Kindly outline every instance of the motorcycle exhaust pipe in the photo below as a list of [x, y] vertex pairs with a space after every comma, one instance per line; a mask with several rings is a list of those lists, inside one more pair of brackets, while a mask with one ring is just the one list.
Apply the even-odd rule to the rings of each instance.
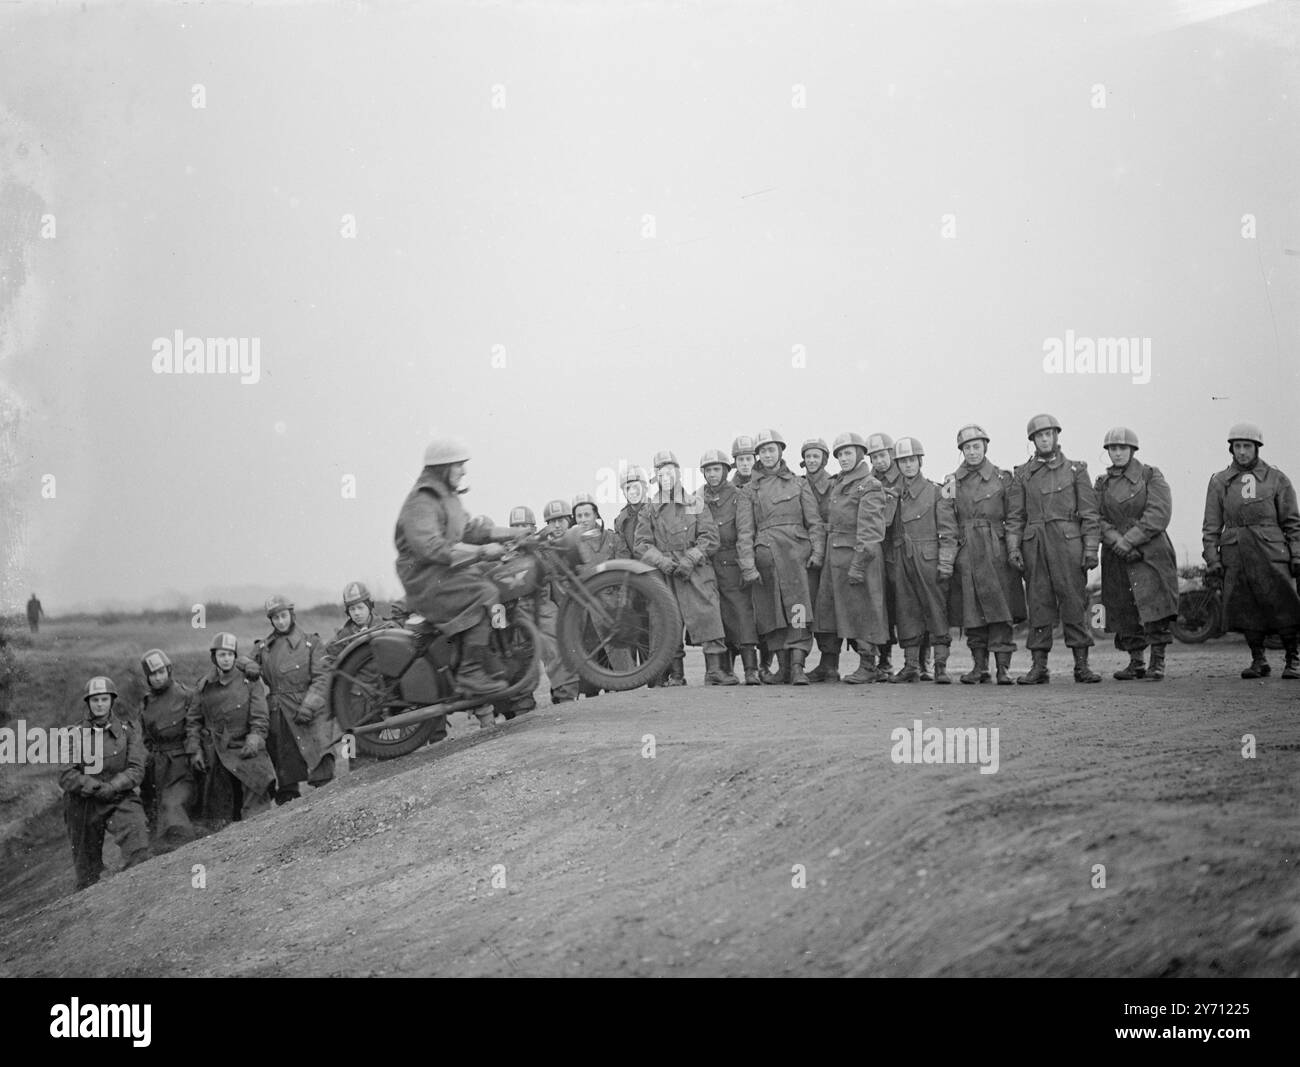
[[531, 690], [538, 682], [535, 662], [523, 679], [500, 693], [494, 694], [490, 701], [481, 697], [460, 699], [415, 709], [375, 722], [362, 724], [347, 732], [354, 734], [367, 734], [419, 723], [435, 717], [480, 707], [487, 703], [492, 703], [517, 696], [526, 689]]

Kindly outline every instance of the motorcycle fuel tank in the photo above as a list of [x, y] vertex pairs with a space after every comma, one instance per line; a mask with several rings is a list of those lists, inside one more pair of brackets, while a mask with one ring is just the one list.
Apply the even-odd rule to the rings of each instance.
[[541, 575], [541, 566], [535, 558], [521, 554], [517, 558], [495, 565], [489, 573], [500, 594], [503, 603], [512, 601], [528, 595], [537, 589]]

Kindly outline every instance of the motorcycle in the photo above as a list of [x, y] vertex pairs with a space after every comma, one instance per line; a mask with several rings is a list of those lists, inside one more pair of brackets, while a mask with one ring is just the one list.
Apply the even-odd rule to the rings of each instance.
[[329, 704], [343, 732], [353, 735], [359, 752], [381, 759], [397, 758], [444, 736], [446, 715], [491, 703], [503, 706], [513, 697], [532, 692], [538, 682], [541, 638], [536, 619], [537, 595], [548, 595], [547, 584], [562, 595], [556, 635], [561, 656], [570, 668], [593, 687], [613, 691], [631, 690], [661, 676], [669, 665], [684, 626], [676, 601], [657, 569], [641, 561], [624, 559], [590, 562], [583, 539], [588, 533], [576, 526], [564, 532], [546, 528], [511, 542], [500, 562], [482, 568], [500, 594], [500, 603], [492, 607], [492, 647], [504, 667], [508, 689], [484, 699], [457, 689], [456, 675], [463, 653], [460, 635], [446, 635], [424, 620], [407, 619], [407, 627], [380, 626], [358, 633], [338, 656], [329, 681]]

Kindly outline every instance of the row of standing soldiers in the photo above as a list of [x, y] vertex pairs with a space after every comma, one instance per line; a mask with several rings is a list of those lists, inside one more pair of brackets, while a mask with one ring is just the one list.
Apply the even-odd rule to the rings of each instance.
[[[923, 477], [924, 448], [916, 438], [843, 433], [828, 447], [820, 438], [803, 442], [800, 476], [786, 466], [784, 439], [775, 429], [734, 439], [731, 454], [712, 449], [700, 458], [705, 485], [697, 495], [683, 489], [677, 456], [666, 450], [653, 459], [658, 494], [650, 501], [646, 473], [632, 466], [623, 481], [627, 503], [597, 545], [596, 556], [639, 558], [658, 567], [682, 611], [686, 642], [704, 647], [707, 685], [739, 685], [733, 666], [739, 656], [746, 684], [949, 682], [950, 626], [964, 629], [974, 663], [963, 683], [1040, 684], [1049, 682], [1048, 656], [1058, 624], [1073, 655], [1076, 682], [1100, 682], [1089, 664], [1088, 572], [1101, 564], [1105, 629], [1131, 658], [1116, 680], [1162, 680], [1179, 597], [1176, 555], [1167, 533], [1173, 507], [1169, 486], [1159, 469], [1138, 460], [1139, 437], [1127, 427], [1113, 428], [1102, 441], [1111, 463], [1094, 484], [1085, 465], [1060, 451], [1061, 423], [1046, 413], [1030, 419], [1026, 430], [1035, 455], [1009, 473], [987, 459], [989, 436], [979, 425], [962, 426], [956, 437], [963, 462], [939, 484]], [[1225, 628], [1244, 632], [1252, 657], [1245, 679], [1270, 674], [1263, 646], [1268, 633], [1280, 635], [1286, 656], [1283, 678], [1300, 678], [1296, 644], [1300, 625], [1300, 514], [1289, 478], [1261, 460], [1262, 434], [1250, 423], [1229, 430], [1230, 466], [1210, 478], [1202, 532], [1207, 578], [1224, 584]], [[547, 523], [600, 523], [594, 498], [581, 494], [567, 514], [563, 500], [546, 505]], [[1027, 621], [1032, 667], [1017, 679], [1010, 675], [1014, 625]], [[684, 685], [683, 648], [679, 647], [662, 685]], [[846, 644], [860, 656], [856, 670], [841, 676], [838, 662]], [[531, 511], [515, 508], [511, 525], [532, 525]], [[804, 670], [814, 640], [822, 656], [816, 668]], [[903, 648], [904, 665], [893, 672], [892, 645]], [[832, 456], [841, 469], [833, 475], [826, 466]]]

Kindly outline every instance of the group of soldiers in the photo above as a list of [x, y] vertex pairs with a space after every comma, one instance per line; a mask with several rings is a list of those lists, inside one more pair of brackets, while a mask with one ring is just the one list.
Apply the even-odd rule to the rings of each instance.
[[[687, 491], [675, 453], [661, 450], [653, 459], [654, 497], [645, 470], [631, 466], [621, 482], [626, 503], [608, 529], [592, 494], [546, 503], [541, 519], [557, 531], [580, 525], [586, 560], [638, 559], [657, 569], [680, 609], [684, 625], [669, 668], [653, 685], [685, 686], [684, 645], [703, 646], [706, 685], [738, 686], [737, 657], [745, 685], [932, 681], [946, 685], [952, 627], [964, 630], [974, 664], [962, 683], [1045, 684], [1056, 624], [1073, 654], [1076, 683], [1102, 681], [1089, 665], [1087, 575], [1100, 564], [1106, 629], [1130, 658], [1114, 679], [1160, 681], [1178, 607], [1177, 560], [1167, 532], [1172, 512], [1171, 490], [1158, 468], [1138, 460], [1138, 435], [1123, 426], [1108, 431], [1102, 442], [1111, 464], [1093, 483], [1084, 464], [1061, 452], [1061, 423], [1045, 413], [1028, 420], [1034, 455], [1009, 473], [990, 462], [988, 433], [971, 423], [955, 435], [962, 462], [938, 484], [922, 475], [926, 450], [916, 438], [850, 432], [802, 442], [799, 475], [787, 465], [783, 435], [771, 428], [701, 455], [702, 490]], [[277, 595], [265, 604], [273, 631], [243, 660], [234, 634], [217, 633], [210, 648], [212, 668], [193, 689], [173, 679], [170, 658], [157, 648], [140, 662], [148, 685], [137, 727], [112, 713], [118, 694], [110, 678], [92, 677], [85, 689], [86, 723], [105, 739], [102, 770], [73, 767], [62, 774], [79, 888], [99, 879], [104, 829], [113, 833], [129, 866], [150, 855], [140, 789], [148, 767], [162, 838], [188, 839], [192, 806], [216, 823], [249, 816], [332, 780], [339, 727], [325, 705], [332, 659], [355, 634], [381, 624], [366, 586], [353, 581], [344, 590], [345, 623], [328, 646], [298, 626], [292, 603]], [[531, 508], [514, 507], [506, 528], [467, 514], [459, 495], [470, 451], [456, 440], [438, 439], [426, 448], [423, 470], [403, 505], [396, 527], [397, 571], [406, 592], [397, 619], [415, 612], [463, 644], [456, 684], [484, 701], [477, 712], [481, 725], [535, 707], [533, 696], [499, 697], [508, 687], [489, 640], [497, 589], [482, 566], [502, 558], [509, 542], [537, 528]], [[1243, 632], [1252, 656], [1242, 678], [1269, 676], [1264, 640], [1275, 633], [1286, 651], [1282, 678], [1300, 679], [1300, 511], [1290, 479], [1261, 459], [1262, 435], [1254, 424], [1237, 424], [1227, 433], [1231, 463], [1209, 479], [1202, 531], [1207, 580], [1223, 584], [1224, 629]], [[551, 587], [531, 596], [553, 703], [597, 694], [563, 662], [555, 633], [562, 597]], [[1010, 674], [1014, 627], [1027, 620], [1032, 666], [1017, 679]], [[853, 672], [839, 672], [845, 646], [859, 655]], [[804, 669], [814, 641], [821, 654], [816, 668]], [[893, 645], [903, 649], [902, 667], [893, 671]]]
[[174, 677], [172, 659], [161, 649], [147, 650], [139, 661], [147, 690], [136, 716], [119, 706], [120, 695], [111, 677], [95, 676], [85, 684], [83, 727], [96, 731], [103, 763], [93, 774], [84, 763], [67, 768], [59, 779], [65, 794], [65, 820], [73, 851], [77, 889], [95, 883], [101, 875], [105, 832], [112, 834], [128, 867], [151, 855], [146, 807], [153, 816], [159, 849], [164, 851], [196, 836], [191, 815], [212, 826], [246, 818], [299, 797], [302, 783], [318, 788], [333, 779], [340, 728], [326, 706], [326, 686], [332, 659], [355, 633], [380, 623], [370, 591], [360, 582], [349, 582], [343, 593], [346, 620], [328, 645], [298, 624], [293, 603], [279, 594], [266, 600], [265, 610], [272, 629], [247, 658], [239, 655], [239, 639], [231, 632], [216, 633], [209, 646], [211, 667], [192, 688]]

